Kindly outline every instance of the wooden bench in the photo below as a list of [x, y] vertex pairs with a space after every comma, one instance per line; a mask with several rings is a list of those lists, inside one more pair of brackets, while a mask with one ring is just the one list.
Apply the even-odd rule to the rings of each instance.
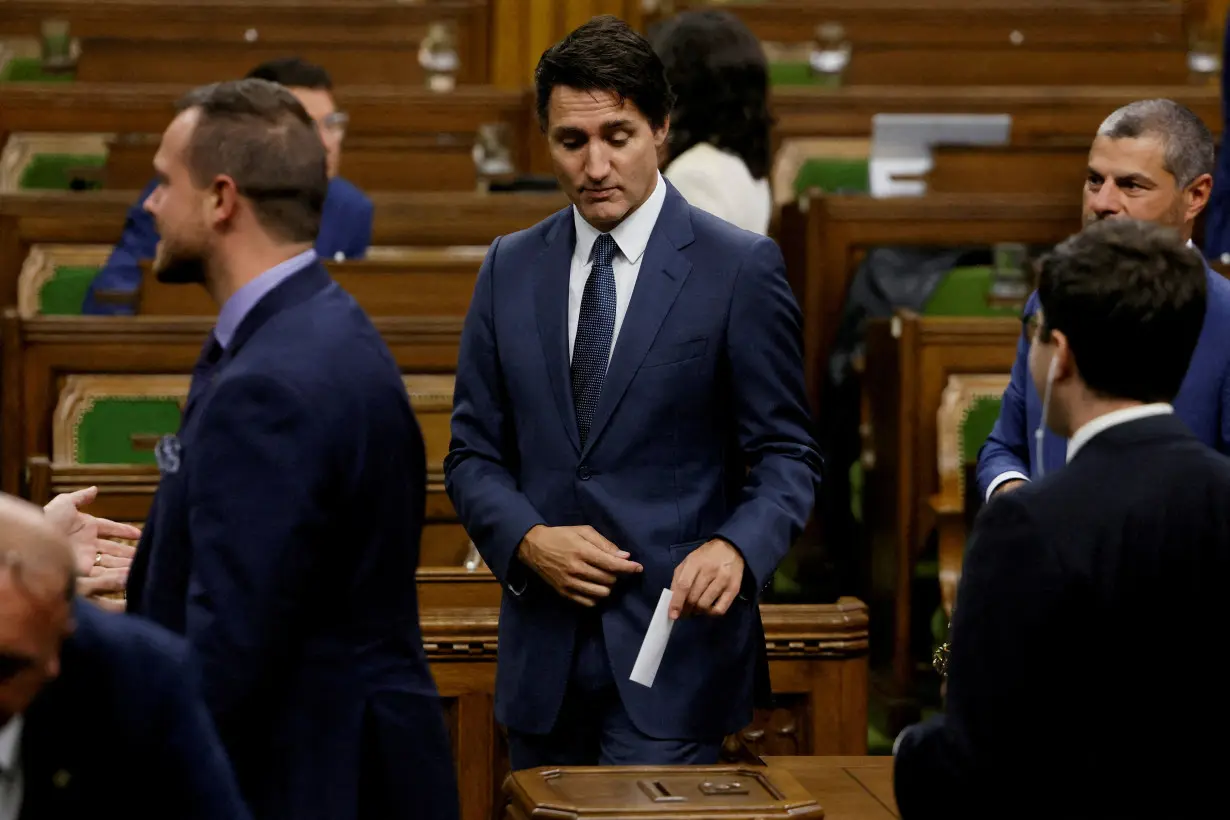
[[873, 116], [878, 113], [920, 113], [1009, 114], [1012, 118], [1011, 143], [1021, 145], [1048, 144], [1058, 139], [1070, 143], [1073, 137], [1091, 141], [1102, 121], [1118, 107], [1139, 99], [1166, 97], [1189, 107], [1218, 135], [1222, 130], [1221, 97], [1217, 87], [1184, 85], [1103, 87], [1091, 85], [1071, 86], [988, 86], [950, 87], [901, 84], [881, 87], [853, 86], [834, 88], [786, 87], [773, 89], [772, 108], [777, 118], [775, 137], [779, 142], [816, 136], [864, 137], [871, 133]]
[[[1134, 2], [1130, 11], [1095, 0], [1042, 4], [1009, 0], [973, 3], [965, 0], [761, 0], [720, 4], [740, 17], [765, 44], [771, 60], [786, 63], [773, 72], [779, 83], [813, 83], [807, 64], [822, 25], [835, 31], [826, 47], [848, 49], [841, 82], [846, 85], [893, 85], [905, 82], [920, 85], [1070, 85], [1074, 80], [1091, 85], [1175, 84], [1188, 82], [1187, 41], [1182, 3]], [[684, 2], [685, 7], [708, 6], [703, 2]]]
[[69, 22], [70, 35], [82, 41], [78, 80], [141, 81], [157, 76], [164, 81], [199, 83], [242, 77], [253, 66], [268, 59], [295, 54], [320, 63], [329, 70], [337, 84], [424, 85], [424, 75], [418, 60], [418, 46], [432, 25], [444, 25], [452, 32], [459, 59], [458, 83], [480, 84], [489, 82], [490, 11], [483, 0], [433, 0], [429, 3], [394, 3], [365, 0], [286, 0], [248, 4], [226, 0], [188, 0], [169, 4], [158, 0], [7, 0], [0, 35], [39, 37], [42, 20], [57, 19]]
[[[480, 86], [460, 88], [442, 95], [418, 88], [350, 87], [337, 89], [337, 105], [351, 116], [342, 155], [342, 174], [366, 191], [473, 190], [477, 182], [472, 150], [481, 127], [491, 125], [503, 128], [513, 167], [523, 172], [546, 167], [533, 154], [543, 150], [527, 93]], [[100, 144], [94, 150], [105, 157], [104, 183], [110, 188], [142, 188], [152, 177], [152, 159], [162, 134], [174, 115], [174, 103], [192, 86], [179, 84], [74, 84], [50, 85], [13, 83], [0, 85], [0, 148], [10, 135], [90, 135]]]
[[[456, 246], [487, 246], [495, 237], [527, 228], [563, 207], [567, 201], [560, 193], [492, 194], [442, 192], [436, 193], [374, 194], [373, 249], [382, 246], [441, 248]], [[17, 278], [33, 244], [67, 245], [74, 244], [113, 245], [121, 235], [127, 211], [137, 199], [138, 191], [104, 191], [76, 193], [26, 193], [0, 196], [0, 306], [15, 305]]]
[[925, 176], [927, 192], [934, 194], [961, 194], [976, 193], [1008, 195], [1012, 194], [1069, 195], [1076, 202], [1080, 201], [1087, 172], [1089, 139], [1075, 144], [1047, 146], [938, 146], [932, 151], [933, 167]]
[[815, 408], [821, 400], [823, 376], [846, 302], [847, 290], [863, 254], [870, 248], [892, 245], [950, 247], [1011, 242], [1053, 244], [1080, 230], [1079, 197], [1065, 196], [977, 194], [939, 194], [926, 196], [877, 199], [855, 196], [807, 196], [785, 207], [781, 216], [781, 242], [791, 283], [804, 314], [804, 348], [808, 389]]
[[864, 438], [865, 487], [863, 509], [869, 532], [872, 571], [870, 603], [877, 619], [875, 635], [891, 635], [894, 694], [907, 692], [913, 677], [913, 660], [910, 649], [911, 623], [911, 583], [916, 559], [936, 520], [930, 498], [939, 491], [937, 416], [950, 375], [1010, 373], [1023, 325], [1015, 318], [922, 317], [901, 310], [893, 318], [872, 320], [867, 327]]

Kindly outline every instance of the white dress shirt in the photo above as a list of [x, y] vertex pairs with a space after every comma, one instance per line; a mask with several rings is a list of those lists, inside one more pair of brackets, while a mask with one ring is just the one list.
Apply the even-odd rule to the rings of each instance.
[[[612, 354], [631, 299], [648, 241], [662, 209], [667, 188], [659, 173], [654, 189], [646, 201], [611, 231], [610, 235], [619, 248], [612, 261], [616, 290], [616, 316], [608, 357]], [[575, 342], [584, 289], [592, 268], [592, 250], [600, 232], [588, 223], [574, 206], [573, 213], [576, 235], [576, 242], [571, 262], [568, 305], [569, 352], [571, 357]]]
[[23, 795], [23, 782], [20, 752], [23, 720], [22, 716], [18, 715], [10, 719], [0, 730], [0, 820], [18, 820], [21, 810]]

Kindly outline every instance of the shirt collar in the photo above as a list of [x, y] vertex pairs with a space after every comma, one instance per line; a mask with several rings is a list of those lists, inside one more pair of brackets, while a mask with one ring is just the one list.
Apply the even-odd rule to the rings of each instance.
[[308, 250], [278, 264], [259, 275], [235, 292], [222, 307], [214, 332], [219, 344], [225, 349], [230, 343], [243, 320], [261, 299], [291, 276], [315, 262], [317, 257], [314, 250]]
[[1152, 403], [1129, 407], [1107, 413], [1088, 422], [1077, 430], [1070, 439], [1067, 448], [1067, 461], [1071, 462], [1079, 450], [1095, 436], [1117, 425], [1150, 417], [1174, 413], [1174, 407], [1168, 403]]
[[[666, 193], [666, 186], [659, 171], [654, 190], [642, 204], [610, 232], [621, 254], [631, 263], [639, 262], [646, 249], [652, 232], [664, 204]], [[575, 258], [583, 263], [589, 263], [593, 245], [600, 233], [584, 219], [574, 204], [573, 213], [576, 235]]]
[[0, 774], [8, 774], [17, 766], [23, 720], [22, 715], [15, 715], [0, 730]]

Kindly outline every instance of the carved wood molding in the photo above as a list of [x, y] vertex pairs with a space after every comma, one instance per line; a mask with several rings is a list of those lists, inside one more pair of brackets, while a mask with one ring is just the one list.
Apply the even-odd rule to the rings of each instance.
[[[854, 598], [843, 598], [834, 604], [761, 605], [769, 659], [837, 659], [858, 657], [866, 653], [868, 646], [868, 614], [866, 604]], [[441, 659], [462, 657], [494, 659], [497, 653], [498, 609], [493, 608], [427, 610], [421, 617], [423, 639], [429, 657]]]

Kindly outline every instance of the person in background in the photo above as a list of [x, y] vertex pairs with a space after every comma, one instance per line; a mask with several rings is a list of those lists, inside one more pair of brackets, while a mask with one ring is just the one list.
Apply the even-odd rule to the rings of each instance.
[[[1190, 244], [1194, 222], [1209, 200], [1214, 164], [1213, 140], [1205, 124], [1188, 108], [1166, 99], [1135, 101], [1115, 111], [1101, 125], [1091, 147], [1083, 199], [1083, 221], [1087, 225], [1107, 220], [1134, 219], [1154, 222], [1174, 229]], [[1062, 437], [1049, 431], [1044, 434], [1039, 465], [1034, 433], [1041, 430], [1041, 399], [1028, 377], [1029, 328], [1035, 323], [1038, 300], [1036, 292], [1026, 303], [1022, 333], [1009, 384], [1004, 393], [999, 418], [978, 456], [977, 481], [983, 498], [1019, 487], [1036, 475], [1063, 467], [1067, 445]], [[1183, 385], [1174, 401], [1176, 412], [1202, 442], [1222, 452], [1230, 452], [1230, 281], [1206, 267], [1208, 295], [1202, 334]]]
[[768, 108], [768, 69], [761, 43], [735, 15], [723, 10], [708, 9], [683, 13], [662, 23], [651, 35], [651, 41], [665, 68], [668, 82], [676, 97], [666, 142], [663, 174], [691, 204], [737, 226], [762, 235], [768, 232], [772, 209], [772, 197], [768, 177], [770, 169], [772, 117]]
[[160, 479], [129, 575], [128, 610], [186, 636], [202, 674], [204, 695], [253, 815], [263, 820], [457, 820], [458, 798], [450, 740], [420, 632], [416, 576], [427, 493], [425, 445], [396, 362], [370, 319], [328, 273], [313, 249], [328, 185], [325, 150], [304, 107], [285, 87], [264, 80], [250, 79], [198, 88], [183, 99], [154, 159], [161, 183], [146, 203], [162, 235], [153, 270], [162, 282], [204, 287], [220, 310], [193, 374], [179, 432], [161, 440], [156, 450]]
[[[297, 58], [283, 58], [265, 63], [251, 70], [246, 77], [266, 80], [285, 86], [300, 102], [313, 120], [327, 151], [329, 186], [315, 248], [320, 257], [326, 259], [359, 259], [365, 256], [371, 240], [373, 216], [373, 203], [360, 189], [338, 175], [342, 144], [348, 120], [346, 114], [337, 109], [332, 93], [332, 80], [324, 68]], [[131, 293], [139, 288], [141, 280], [141, 261], [154, 258], [159, 236], [154, 220], [143, 205], [157, 187], [159, 180], [152, 180], [129, 211], [121, 239], [89, 287], [83, 306], [83, 313], [90, 315], [129, 315], [134, 312], [129, 304], [111, 303], [99, 297], [102, 292]]]
[[1221, 67], [1222, 128], [1220, 149], [1217, 153], [1217, 169], [1214, 177], [1222, 183], [1213, 186], [1204, 222], [1204, 250], [1206, 258], [1224, 263], [1230, 262], [1230, 153], [1227, 149], [1227, 136], [1230, 132], [1230, 15], [1227, 15], [1224, 28]]
[[944, 713], [903, 731], [898, 740], [894, 770], [896, 800], [903, 818], [1019, 818], [1043, 815], [1076, 818], [1181, 818], [1207, 816], [1221, 798], [1229, 715], [1208, 697], [1219, 690], [1221, 652], [1230, 623], [1224, 589], [1230, 573], [1230, 461], [1194, 436], [1172, 406], [1198, 345], [1210, 281], [1199, 253], [1170, 228], [1137, 220], [1095, 224], [1063, 243], [1041, 261], [1038, 288], [1039, 320], [1027, 354], [1030, 383], [1046, 398], [1045, 425], [1067, 440], [1064, 469], [992, 499], [980, 513], [972, 533], [954, 615]]
[[113, 806], [128, 820], [246, 820], [249, 816], [212, 722], [194, 683], [196, 678], [181, 639], [141, 619], [107, 614], [73, 595], [76, 564], [63, 521], [23, 501], [0, 494], [0, 820], [37, 820], [84, 817], [104, 813]]
[[[770, 693], [759, 597], [808, 519], [820, 480], [821, 459], [811, 435], [801, 350], [801, 319], [777, 244], [692, 207], [658, 171], [658, 151], [669, 131], [672, 97], [661, 62], [644, 37], [617, 18], [601, 15], [578, 28], [542, 54], [535, 73], [537, 112], [561, 186], [574, 204], [528, 229], [495, 239], [480, 270], [461, 337], [445, 483], [461, 521], [502, 587], [495, 717], [508, 728], [509, 761], [515, 770], [544, 765], [648, 765], [716, 763], [724, 736], [748, 724], [756, 697]], [[648, 624], [658, 609], [675, 624], [652, 686], [629, 679]]]

